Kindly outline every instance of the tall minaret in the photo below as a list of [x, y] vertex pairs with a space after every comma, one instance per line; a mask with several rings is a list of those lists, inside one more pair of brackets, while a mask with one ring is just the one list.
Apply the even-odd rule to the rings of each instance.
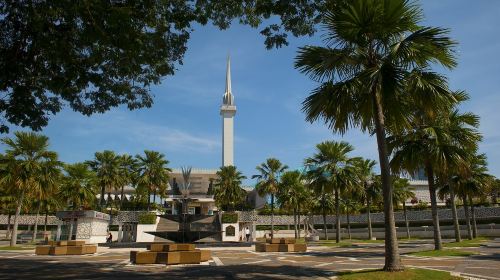
[[223, 102], [220, 109], [220, 114], [222, 117], [222, 166], [227, 166], [234, 165], [233, 158], [233, 152], [234, 148], [233, 143], [233, 129], [234, 123], [233, 119], [236, 112], [236, 107], [234, 104], [234, 98], [231, 91], [231, 82], [230, 59], [228, 55], [227, 62], [226, 83], [225, 92], [223, 96]]

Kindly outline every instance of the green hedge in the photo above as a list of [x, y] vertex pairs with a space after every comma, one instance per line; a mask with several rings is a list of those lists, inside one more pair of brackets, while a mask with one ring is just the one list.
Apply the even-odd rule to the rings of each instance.
[[224, 213], [222, 216], [222, 223], [237, 223], [238, 221], [238, 214], [236, 213]]
[[[271, 226], [269, 225], [257, 225], [256, 228], [256, 230], [271, 230]], [[286, 225], [274, 225], [274, 230], [287, 230], [288, 228], [288, 226]], [[293, 229], [293, 227], [289, 228], [292, 229]]]
[[139, 213], [138, 222], [140, 224], [155, 224], [156, 222], [156, 214], [152, 213], [141, 213], [140, 215]]
[[117, 225], [109, 225], [109, 226], [108, 230], [111, 231], [118, 231], [119, 230], [119, 226]]

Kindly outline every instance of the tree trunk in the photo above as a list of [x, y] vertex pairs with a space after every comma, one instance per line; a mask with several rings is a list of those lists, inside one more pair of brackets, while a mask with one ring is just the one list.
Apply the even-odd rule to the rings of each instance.
[[17, 233], [18, 229], [19, 217], [23, 201], [24, 197], [24, 190], [22, 190], [18, 200], [17, 203], [16, 212], [14, 218], [14, 223], [12, 231], [12, 234], [10, 242], [10, 246], [12, 247], [16, 246], [17, 242]]
[[376, 89], [372, 89], [372, 95], [374, 107], [374, 119], [378, 150], [381, 173], [382, 187], [383, 191], [384, 211], [385, 235], [385, 260], [384, 271], [399, 271], [403, 269], [399, 253], [398, 243], [395, 222], [393, 204], [393, 189], [391, 180], [387, 146], [386, 142], [385, 123], [382, 105], [380, 96], [376, 91]]
[[408, 219], [407, 214], [406, 202], [404, 200], [403, 202], [403, 208], [405, 223], [406, 227], [407, 239], [410, 239], [410, 234], [409, 223]]
[[47, 230], [48, 216], [48, 212], [46, 209], [45, 213], [44, 228], [45, 233]]
[[471, 211], [472, 221], [472, 230], [473, 238], [477, 238], [477, 228], [476, 219], [474, 203], [471, 197], [469, 197]]
[[295, 240], [296, 239], [298, 238], [297, 229], [297, 212], [295, 206], [293, 209], [294, 225]]
[[34, 228], [32, 238], [32, 242], [34, 242], [36, 241], [36, 237], [38, 230], [38, 221], [41, 205], [40, 201], [38, 201], [37, 211], [36, 214]]
[[157, 190], [155, 187], [153, 194], [153, 204], [156, 205], [156, 200]]
[[11, 223], [11, 218], [12, 214], [10, 212], [10, 208], [9, 210], [8, 217], [8, 221], [6, 235], [6, 239], [9, 239], [10, 238], [10, 234], [11, 228], [10, 229]]
[[101, 188], [101, 193], [100, 206], [100, 210], [103, 211], [105, 203], [105, 188], [104, 184]]
[[300, 206], [299, 204], [297, 213], [298, 217], [298, 237], [300, 240], [301, 236], [300, 233], [301, 227], [300, 217], [301, 218], [300, 212], [301, 208], [300, 210]]
[[324, 232], [325, 240], [328, 240], [327, 230], [326, 215], [325, 197], [324, 193], [323, 192], [322, 199], [322, 214], [323, 218]]
[[467, 197], [465, 194], [462, 198], [463, 201], [463, 205], [465, 217], [467, 229], [468, 237], [469, 240], [472, 240], [472, 233], [470, 221], [469, 212], [468, 206]]
[[113, 204], [114, 200], [110, 195], [112, 194], [108, 193], [108, 198], [110, 198], [110, 204], [109, 202], [110, 206], [110, 217], [112, 217]]
[[456, 206], [455, 195], [454, 191], [454, 187], [452, 182], [449, 183], [450, 189], [450, 200], [452, 213], [454, 229], [455, 234], [455, 238], [456, 242], [461, 242], [461, 237], [459, 221]]
[[[148, 188], [148, 200], [147, 207], [147, 211], [150, 211], [150, 199], [151, 201], [150, 197], [151, 199], [150, 191]], [[184, 214], [183, 212], [182, 214]]]
[[70, 226], [69, 228], [67, 240], [72, 240], [73, 233], [74, 223], [74, 219], [72, 218], [70, 222]]
[[338, 189], [335, 189], [335, 198], [336, 216], [336, 243], [339, 243], [341, 239], [340, 232], [340, 227], [341, 223], [340, 218], [340, 199]]
[[123, 184], [121, 190], [120, 205], [120, 210], [122, 210], [122, 208], [124, 197], [124, 188]]
[[271, 238], [275, 237], [274, 236], [274, 193], [272, 193], [271, 196]]
[[372, 223], [371, 220], [371, 202], [369, 198], [367, 198], [367, 214], [368, 232], [368, 239], [371, 240], [373, 239]]
[[346, 212], [347, 224], [348, 236], [350, 240], [352, 239], [351, 235], [350, 224], [350, 217], [349, 208], [346, 204]]
[[437, 205], [436, 189], [435, 185], [433, 169], [429, 161], [426, 164], [426, 171], [428, 179], [429, 190], [431, 203], [431, 208], [433, 224], [434, 242], [435, 247], [434, 250], [441, 250], [442, 248], [441, 234], [440, 229], [438, 212]]

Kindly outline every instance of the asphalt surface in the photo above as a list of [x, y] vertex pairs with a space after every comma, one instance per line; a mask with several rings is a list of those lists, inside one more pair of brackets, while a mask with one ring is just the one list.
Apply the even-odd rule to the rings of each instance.
[[[129, 249], [117, 249], [99, 248], [98, 254], [85, 256], [36, 256], [33, 251], [0, 251], [0, 279], [135, 279], [140, 276], [149, 279], [310, 279], [333, 279], [338, 271], [382, 268], [384, 263], [384, 244], [365, 244], [347, 248], [340, 248], [317, 246], [310, 246], [307, 253], [257, 253], [251, 248], [211, 248], [214, 260], [198, 265], [171, 266], [161, 265], [134, 265], [129, 263]], [[474, 251], [477, 255], [466, 257], [443, 257], [435, 258], [408, 256], [409, 252], [432, 249], [431, 241], [421, 242], [401, 243], [400, 248], [403, 264], [407, 267], [419, 267], [449, 271], [457, 275], [468, 276], [477, 279], [500, 279], [500, 239], [478, 248], [461, 248], [461, 250]]]

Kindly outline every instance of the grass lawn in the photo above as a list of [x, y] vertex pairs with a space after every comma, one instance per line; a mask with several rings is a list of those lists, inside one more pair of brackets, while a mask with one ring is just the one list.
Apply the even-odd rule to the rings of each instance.
[[490, 240], [492, 240], [491, 239], [483, 237], [479, 237], [471, 240], [465, 239], [460, 242], [457, 242], [443, 243], [443, 247], [478, 247], [482, 244]]
[[339, 272], [338, 279], [343, 280], [363, 280], [367, 279], [376, 280], [396, 280], [400, 279], [407, 280], [457, 280], [463, 278], [452, 276], [447, 272], [437, 271], [433, 270], [419, 269], [415, 269], [411, 268], [400, 272], [385, 272], [380, 270], [376, 270], [348, 272]]
[[384, 239], [370, 240], [368, 239], [364, 240], [356, 239], [352, 239], [351, 242], [354, 243], [361, 243], [378, 244], [384, 244], [385, 242], [385, 240]]
[[9, 246], [0, 246], [0, 251], [5, 250], [32, 250], [36, 248], [32, 246], [28, 247], [17, 246], [13, 247]]
[[397, 239], [401, 242], [408, 241], [408, 242], [412, 241], [429, 240], [434, 240], [431, 238], [427, 238], [413, 237], [409, 238], [409, 239], [405, 237], [401, 237]]
[[465, 251], [453, 249], [445, 249], [443, 250], [434, 250], [415, 252], [410, 254], [410, 255], [426, 257], [445, 257], [449, 256], [456, 257], [463, 257], [470, 256], [476, 254], [473, 252]]

